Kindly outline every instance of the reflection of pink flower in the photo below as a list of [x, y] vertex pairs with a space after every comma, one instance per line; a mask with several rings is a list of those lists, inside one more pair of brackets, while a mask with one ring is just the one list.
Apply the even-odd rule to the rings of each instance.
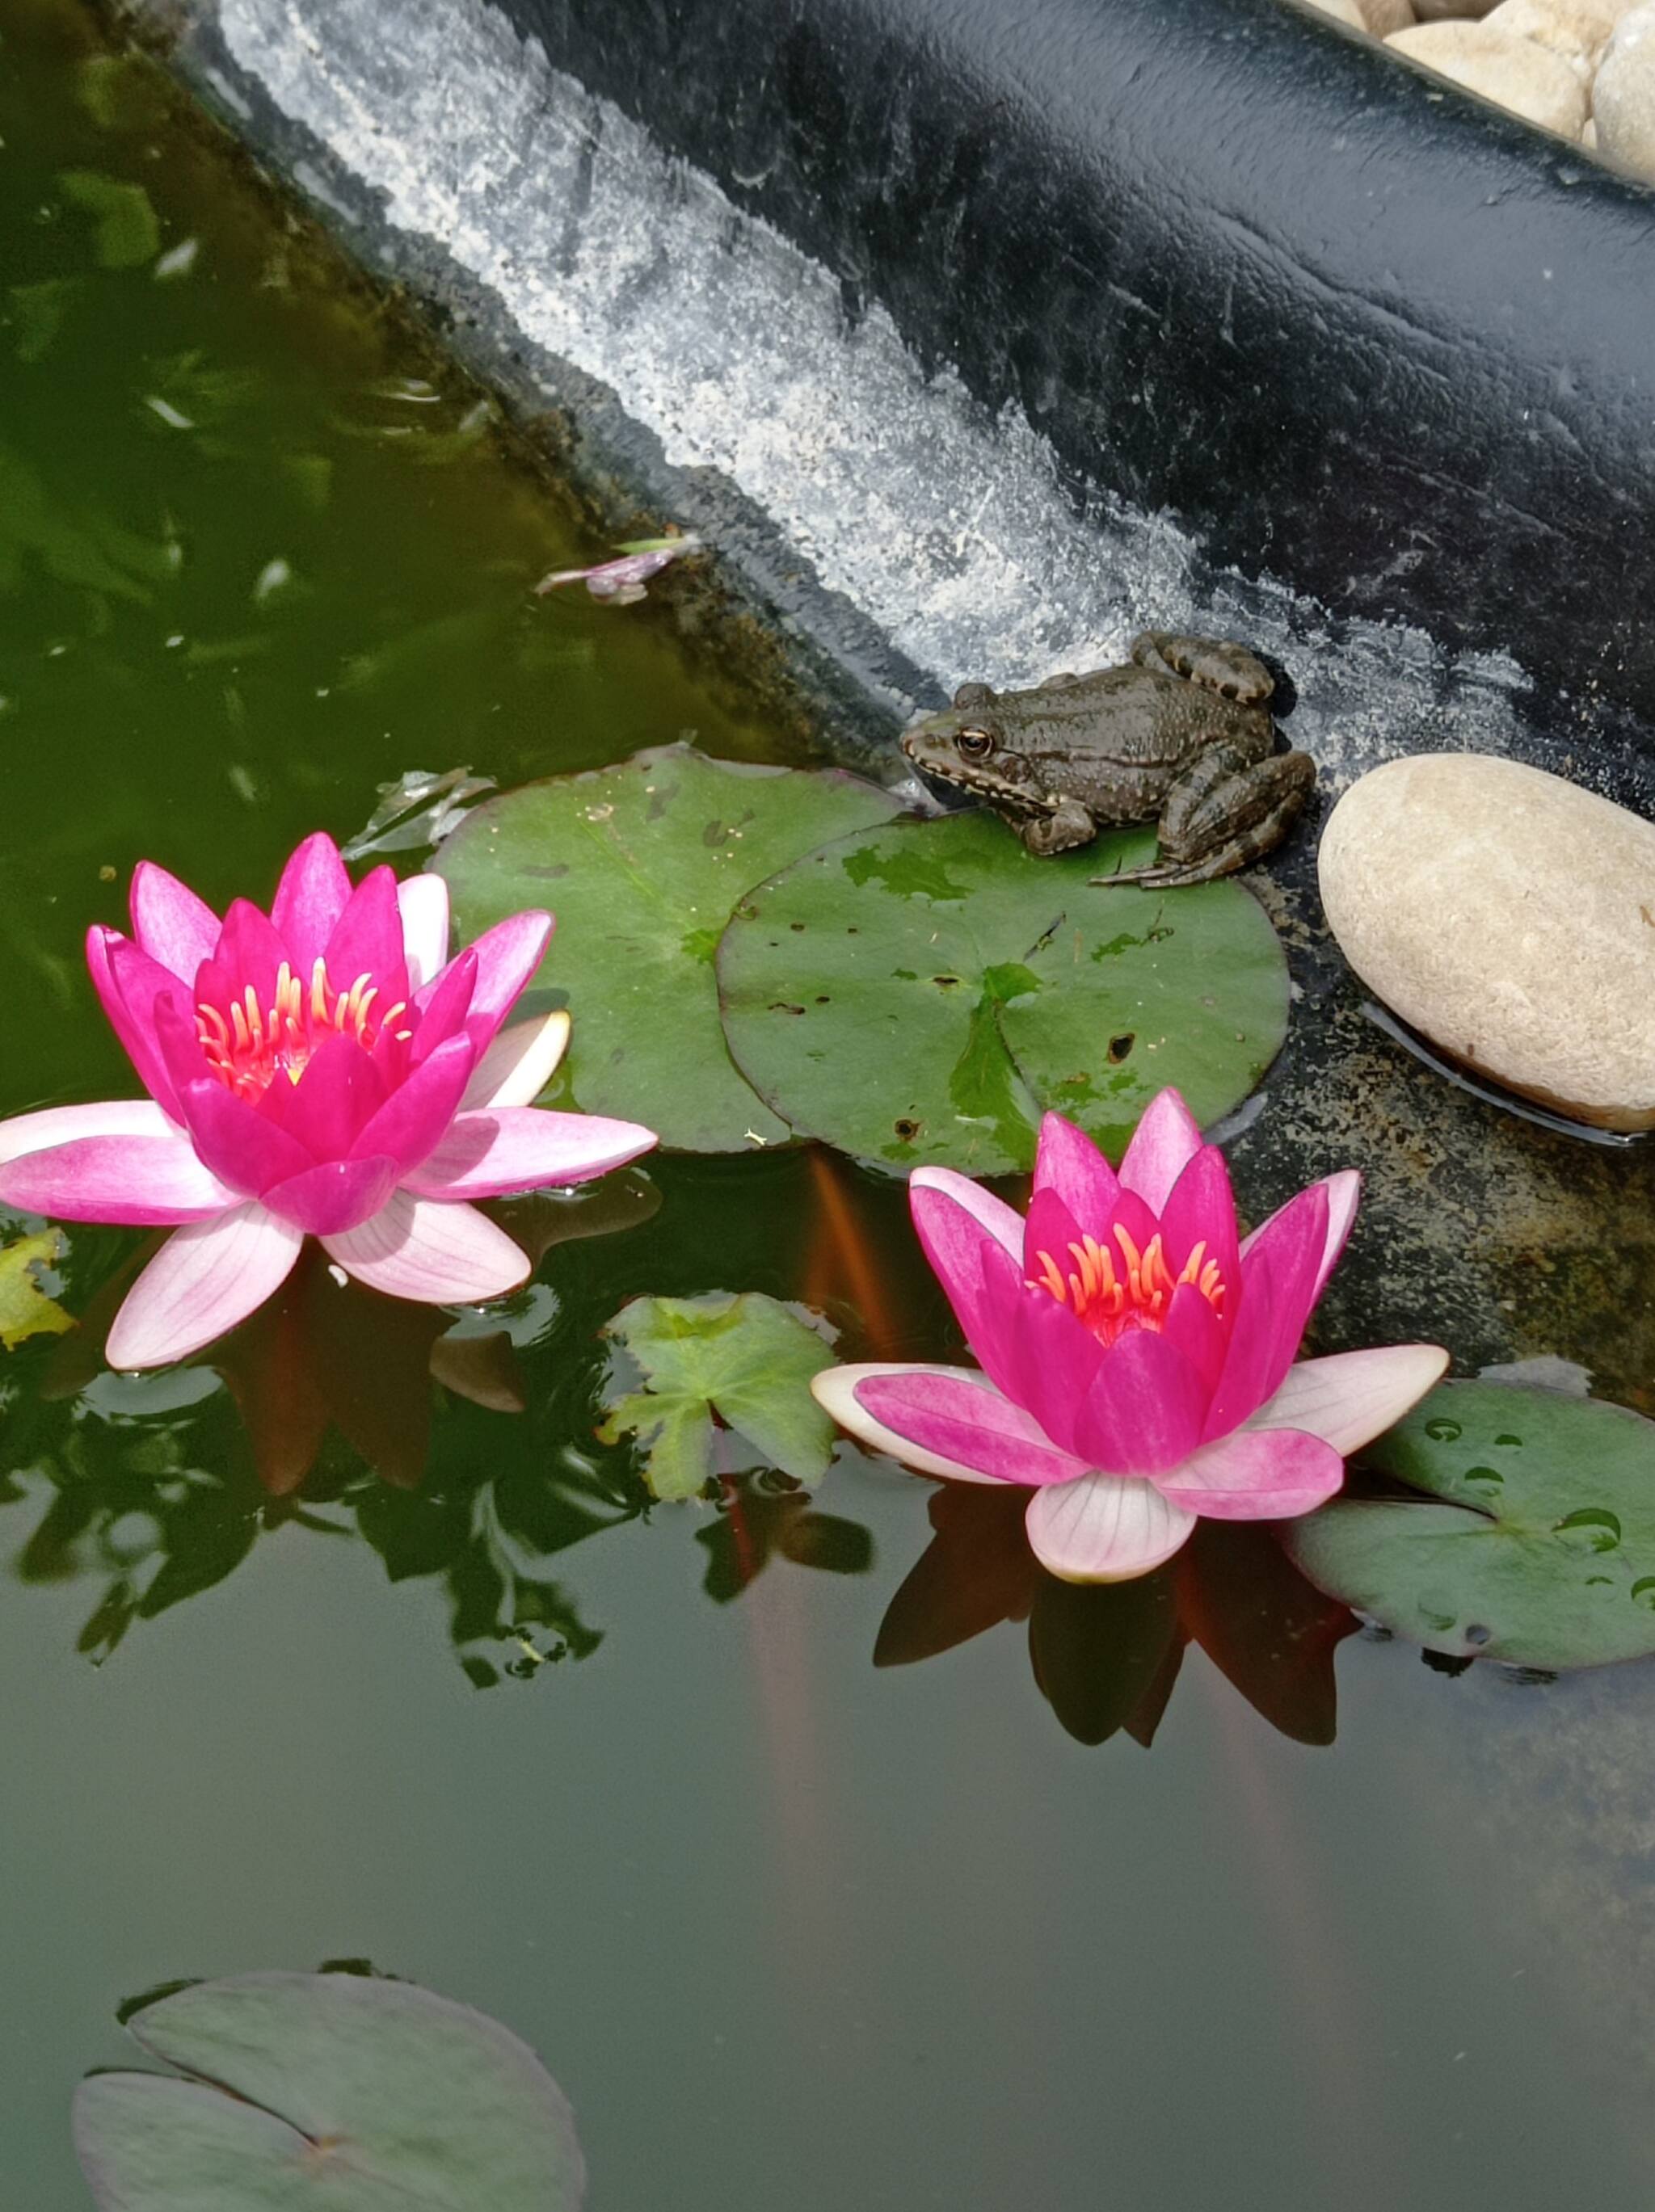
[[924, 1474], [1031, 1488], [1025, 1523], [1034, 1552], [1054, 1573], [1074, 1581], [1115, 1581], [1147, 1572], [1179, 1549], [1202, 1516], [1231, 1520], [1280, 1518], [1312, 1510], [1341, 1486], [1344, 1455], [1393, 1425], [1442, 1375], [1448, 1355], [1433, 1346], [1394, 1346], [1293, 1364], [1307, 1318], [1350, 1232], [1360, 1178], [1346, 1170], [1303, 1190], [1242, 1244], [1226, 1167], [1218, 1148], [1205, 1145], [1177, 1091], [1166, 1090], [1150, 1105], [1117, 1174], [1080, 1131], [1055, 1115], [1043, 1122], [1028, 1220], [964, 1176], [939, 1168], [916, 1170], [910, 1189], [916, 1228], [983, 1370], [884, 1363], [827, 1370], [812, 1386], [824, 1407], [852, 1434]]
[[300, 846], [285, 867], [270, 915], [239, 899], [221, 922], [188, 888], [150, 862], [135, 871], [131, 896], [135, 942], [106, 927], [89, 932], [88, 961], [103, 1006], [150, 1097], [48, 1109], [0, 1123], [0, 1202], [66, 1219], [182, 1226], [139, 1276], [109, 1332], [108, 1358], [119, 1368], [156, 1365], [197, 1351], [260, 1305], [288, 1276], [309, 1232], [351, 1276], [394, 1296], [432, 1303], [472, 1303], [502, 1294], [526, 1279], [530, 1264], [515, 1244], [468, 1200], [600, 1176], [654, 1146], [654, 1133], [635, 1123], [532, 1109], [567, 1041], [566, 1014], [501, 1027], [542, 957], [553, 922], [541, 911], [511, 916], [448, 961], [448, 896], [440, 877], [423, 875], [399, 885], [386, 866], [353, 888], [336, 846], [319, 834]]

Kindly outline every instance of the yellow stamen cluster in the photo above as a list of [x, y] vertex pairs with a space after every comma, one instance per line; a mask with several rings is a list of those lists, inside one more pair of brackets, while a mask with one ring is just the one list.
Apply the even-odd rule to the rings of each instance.
[[1141, 1252], [1124, 1226], [1117, 1223], [1112, 1232], [1121, 1261], [1090, 1235], [1067, 1248], [1074, 1265], [1068, 1272], [1045, 1250], [1037, 1253], [1037, 1270], [1029, 1286], [1045, 1289], [1059, 1304], [1068, 1305], [1088, 1328], [1108, 1345], [1131, 1327], [1159, 1330], [1175, 1291], [1183, 1285], [1193, 1285], [1218, 1314], [1222, 1312], [1225, 1288], [1218, 1261], [1208, 1258], [1206, 1240], [1196, 1243], [1176, 1279], [1165, 1260], [1162, 1236], [1158, 1232]]
[[324, 957], [314, 961], [307, 989], [285, 961], [279, 969], [271, 1006], [264, 1008], [252, 983], [225, 1011], [204, 1001], [198, 1006], [197, 1035], [212, 1073], [239, 1096], [256, 1102], [280, 1071], [296, 1085], [312, 1054], [328, 1035], [345, 1035], [368, 1051], [388, 1029], [401, 1042], [411, 1037], [411, 1030], [392, 1027], [407, 1011], [406, 1000], [396, 1002], [374, 1024], [370, 1016], [380, 991], [367, 971], [357, 977], [345, 993], [336, 992], [329, 980]]

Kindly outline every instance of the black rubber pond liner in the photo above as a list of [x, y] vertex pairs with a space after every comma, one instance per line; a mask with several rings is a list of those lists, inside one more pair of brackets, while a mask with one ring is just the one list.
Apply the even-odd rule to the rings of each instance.
[[1415, 623], [1445, 645], [1508, 650], [1542, 681], [1618, 702], [1655, 722], [1655, 192], [1282, 0], [498, 0], [560, 67], [608, 98], [839, 275], [849, 313], [877, 299], [927, 361], [954, 365], [978, 398], [1021, 406], [1085, 490], [1173, 512], [1218, 564], [1276, 574], [1340, 613]]

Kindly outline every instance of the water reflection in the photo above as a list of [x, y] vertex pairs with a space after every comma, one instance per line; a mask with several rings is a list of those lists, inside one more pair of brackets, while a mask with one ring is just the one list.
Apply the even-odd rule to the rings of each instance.
[[1360, 1626], [1354, 1613], [1316, 1590], [1287, 1560], [1265, 1526], [1202, 1522], [1190, 1543], [1157, 1574], [1122, 1584], [1083, 1586], [1062, 1583], [1042, 1569], [1023, 1538], [1021, 1492], [947, 1484], [931, 1496], [932, 1541], [891, 1601], [873, 1655], [876, 1667], [910, 1664], [941, 1654], [1003, 1622], [1026, 1622], [1030, 1659], [1037, 1684], [1068, 1733], [1091, 1746], [1123, 1731], [1148, 1747], [1168, 1707], [1189, 1644], [1196, 1644], [1264, 1719], [1286, 1735], [1310, 1746], [1332, 1743], [1337, 1722], [1334, 1650]]

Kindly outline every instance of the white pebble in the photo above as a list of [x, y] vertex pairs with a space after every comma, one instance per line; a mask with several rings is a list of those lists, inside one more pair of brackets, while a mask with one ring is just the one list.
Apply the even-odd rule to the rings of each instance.
[[1596, 151], [1638, 176], [1655, 179], [1655, 7], [1640, 7], [1625, 15], [1615, 30], [1599, 65], [1593, 89], [1593, 118], [1596, 127]]
[[1444, 753], [1397, 759], [1362, 777], [1337, 803], [1324, 833], [1317, 863], [1326, 917], [1351, 967], [1377, 996], [1451, 1057], [1542, 1103], [1597, 1126], [1626, 1130], [1655, 1127], [1655, 824], [1546, 772], [1496, 757]]
[[1578, 139], [1586, 114], [1585, 94], [1573, 70], [1557, 54], [1482, 22], [1448, 21], [1423, 23], [1392, 35], [1385, 43], [1391, 49], [1510, 111], [1571, 139]]

